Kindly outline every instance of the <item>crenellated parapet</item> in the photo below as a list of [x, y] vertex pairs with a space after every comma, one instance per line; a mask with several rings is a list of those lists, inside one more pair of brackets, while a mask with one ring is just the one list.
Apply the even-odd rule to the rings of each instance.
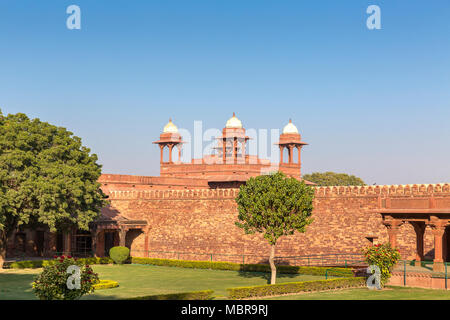
[[337, 186], [315, 187], [315, 193], [316, 197], [354, 196], [362, 196], [366, 195], [381, 196], [425, 196], [433, 194], [440, 195], [450, 195], [450, 184], [447, 183], [443, 184], [419, 184], [397, 185], [385, 185], [363, 186]]
[[[336, 186], [314, 187], [316, 197], [359, 196], [418, 196], [441, 195], [450, 196], [450, 184], [447, 183], [443, 184], [422, 184], [400, 185], [353, 186]], [[166, 199], [232, 199], [236, 198], [239, 192], [239, 188], [228, 188], [224, 189], [199, 189], [177, 190], [110, 190], [108, 193], [110, 200], [130, 200], [134, 199], [151, 200], [155, 199], [159, 200]]]
[[179, 200], [224, 199], [232, 199], [236, 198], [239, 192], [239, 189], [192, 189], [190, 190], [140, 190], [118, 191], [111, 190], [108, 194], [110, 200], [163, 200], [169, 199], [172, 200]]

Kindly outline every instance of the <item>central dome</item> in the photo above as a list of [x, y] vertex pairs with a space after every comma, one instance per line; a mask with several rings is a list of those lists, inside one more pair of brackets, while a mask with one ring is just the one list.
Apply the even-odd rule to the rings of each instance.
[[178, 129], [176, 125], [173, 124], [171, 119], [169, 119], [169, 121], [165, 126], [163, 130], [163, 133], [178, 133]]
[[291, 120], [289, 120], [289, 122], [283, 129], [283, 134], [297, 134], [299, 133], [297, 127], [293, 124]]
[[242, 128], [242, 123], [235, 115], [235, 113], [233, 113], [233, 115], [226, 123], [226, 128]]

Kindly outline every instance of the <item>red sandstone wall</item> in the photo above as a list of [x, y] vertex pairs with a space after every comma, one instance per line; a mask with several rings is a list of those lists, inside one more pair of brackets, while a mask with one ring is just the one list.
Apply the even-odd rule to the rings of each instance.
[[[268, 252], [268, 246], [260, 235], [244, 235], [242, 230], [233, 225], [237, 218], [236, 204], [234, 200], [237, 194], [237, 189], [219, 190], [147, 191], [109, 191], [112, 207], [127, 218], [147, 220], [150, 227], [148, 245], [150, 251], [169, 251], [247, 255], [261, 255], [254, 262], [263, 261]], [[277, 247], [277, 255], [283, 256], [292, 255], [306, 255], [326, 253], [359, 253], [361, 248], [370, 244], [366, 237], [377, 237], [376, 242], [388, 242], [387, 232], [381, 221], [381, 216], [374, 211], [379, 205], [380, 199], [387, 196], [400, 196], [423, 197], [432, 193], [450, 198], [450, 185], [419, 185], [414, 186], [338, 187], [322, 187], [316, 188], [315, 208], [313, 212], [314, 221], [307, 229], [306, 234], [297, 234], [281, 239]], [[412, 259], [415, 246], [415, 234], [410, 224], [402, 225], [397, 241], [403, 258]], [[145, 237], [142, 233], [132, 243], [133, 254], [144, 256]], [[428, 227], [425, 236], [425, 254], [431, 254], [432, 240]], [[209, 256], [180, 256], [186, 259], [209, 259]], [[213, 259], [242, 261], [242, 257], [228, 258], [224, 256]], [[167, 258], [178, 258], [177, 256], [166, 254]]]

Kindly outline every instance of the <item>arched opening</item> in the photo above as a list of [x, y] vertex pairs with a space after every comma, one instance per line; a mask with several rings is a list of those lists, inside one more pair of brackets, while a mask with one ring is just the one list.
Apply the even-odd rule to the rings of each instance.
[[283, 150], [283, 163], [289, 163], [289, 149], [286, 147], [284, 147]]
[[293, 155], [292, 154], [293, 163], [298, 164], [298, 152], [299, 152], [297, 147], [295, 147], [292, 149]]

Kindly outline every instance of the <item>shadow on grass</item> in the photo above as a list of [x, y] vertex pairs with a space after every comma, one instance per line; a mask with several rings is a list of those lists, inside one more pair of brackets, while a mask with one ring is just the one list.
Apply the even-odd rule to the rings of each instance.
[[[238, 271], [238, 275], [241, 277], [246, 278], [260, 278], [266, 280], [267, 284], [270, 284], [271, 274], [270, 272], [258, 272], [242, 271]], [[285, 274], [277, 273], [277, 282], [282, 280], [286, 278], [294, 278], [300, 275], [296, 274]]]
[[0, 300], [18, 300], [16, 299], [24, 300], [37, 299], [33, 292], [31, 284], [34, 280], [36, 276], [35, 274], [18, 274], [0, 273]]

